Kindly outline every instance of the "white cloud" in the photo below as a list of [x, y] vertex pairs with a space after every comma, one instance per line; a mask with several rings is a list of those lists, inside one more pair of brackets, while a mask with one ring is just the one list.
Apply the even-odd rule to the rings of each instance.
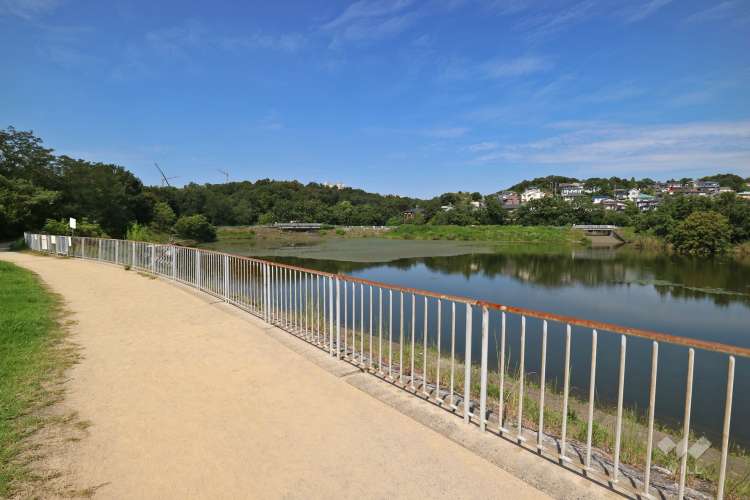
[[498, 143], [494, 142], [482, 142], [467, 146], [467, 149], [472, 152], [481, 152], [494, 150], [498, 148]]
[[590, 18], [597, 3], [592, 0], [585, 0], [555, 12], [548, 12], [534, 15], [527, 17], [517, 24], [516, 28], [525, 33], [526, 37], [529, 41], [536, 42], [546, 39], [559, 32], [567, 29], [576, 24], [584, 21]]
[[534, 5], [533, 0], [495, 0], [487, 4], [489, 8], [496, 10], [502, 15], [512, 15], [531, 8]]
[[30, 20], [34, 18], [49, 12], [59, 5], [60, 0], [0, 0], [0, 15], [6, 15], [18, 17], [26, 20]]
[[640, 21], [652, 15], [662, 8], [666, 6], [672, 2], [672, 0], [649, 0], [630, 11], [626, 18], [626, 22], [630, 23]]
[[547, 70], [552, 66], [548, 61], [538, 57], [523, 57], [511, 60], [495, 60], [482, 64], [482, 70], [485, 75], [490, 78], [502, 78], [522, 76]]
[[446, 139], [456, 138], [464, 136], [469, 130], [468, 128], [460, 127], [452, 127], [448, 128], [438, 128], [426, 130], [422, 131], [422, 134], [431, 137]]
[[187, 58], [190, 50], [204, 46], [207, 40], [207, 31], [200, 22], [193, 20], [189, 20], [181, 25], [163, 28], [146, 33], [145, 40], [150, 47], [163, 55], [179, 58]]
[[255, 34], [222, 38], [219, 43], [222, 47], [230, 50], [247, 49], [264, 49], [277, 50], [291, 53], [299, 51], [306, 45], [307, 41], [305, 37], [301, 34], [293, 33], [274, 35], [259, 33]]
[[360, 0], [350, 5], [338, 16], [322, 26], [323, 29], [330, 30], [347, 26], [362, 20], [367, 20], [386, 16], [401, 11], [412, 4], [414, 0]]
[[694, 13], [688, 16], [684, 20], [685, 23], [696, 23], [720, 20], [730, 16], [732, 12], [739, 2], [735, 1], [724, 1], [711, 7]]
[[480, 163], [535, 165], [556, 165], [611, 172], [643, 171], [650, 172], [683, 171], [701, 169], [728, 169], [746, 174], [750, 173], [750, 121], [704, 122], [648, 126], [614, 125], [604, 123], [570, 122], [552, 124], [553, 128], [565, 130], [562, 134], [533, 142], [509, 145], [479, 156], [475, 160]]
[[632, 83], [626, 83], [628, 82], [614, 86], [602, 88], [597, 91], [588, 93], [581, 96], [581, 101], [595, 103], [601, 103], [622, 101], [643, 95], [646, 93], [645, 89], [639, 87]]
[[345, 41], [367, 41], [383, 39], [397, 35], [411, 26], [422, 13], [414, 10], [408, 11], [416, 3], [412, 0], [360, 0], [348, 6], [341, 14], [319, 27], [322, 31], [330, 34], [334, 37], [331, 45], [335, 47], [340, 45]]

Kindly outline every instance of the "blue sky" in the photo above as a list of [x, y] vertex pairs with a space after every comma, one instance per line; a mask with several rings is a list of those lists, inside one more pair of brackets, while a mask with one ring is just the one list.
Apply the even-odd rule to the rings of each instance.
[[581, 177], [619, 175], [662, 179], [731, 171], [750, 176], [750, 3], [746, 0], [434, 0], [388, 0], [272, 2], [145, 2], [49, 0], [0, 0], [0, 35], [4, 56], [0, 89], [0, 125], [33, 130], [59, 153], [126, 166], [148, 183], [158, 183], [155, 160], [178, 182], [222, 182], [218, 169], [229, 170], [232, 180], [267, 178], [339, 182], [377, 192], [427, 196], [455, 190], [493, 192], [522, 179], [554, 173]]

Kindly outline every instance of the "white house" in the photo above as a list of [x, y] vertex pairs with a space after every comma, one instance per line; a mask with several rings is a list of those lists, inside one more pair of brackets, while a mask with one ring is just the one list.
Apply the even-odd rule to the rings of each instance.
[[527, 203], [533, 200], [538, 200], [543, 198], [548, 195], [539, 188], [529, 188], [522, 193], [521, 197], [522, 203]]
[[641, 195], [641, 194], [640, 190], [636, 188], [633, 188], [628, 191], [627, 199], [630, 201], [634, 202], [638, 200]]

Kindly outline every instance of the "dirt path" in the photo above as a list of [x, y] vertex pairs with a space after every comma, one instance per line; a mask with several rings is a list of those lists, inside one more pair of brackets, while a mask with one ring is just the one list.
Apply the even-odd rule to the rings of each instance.
[[451, 441], [362, 392], [271, 338], [260, 321], [248, 321], [192, 292], [112, 266], [70, 259], [61, 259], [3, 252], [0, 257], [36, 271], [49, 286], [63, 295], [77, 322], [72, 339], [83, 347], [83, 361], [72, 370], [66, 404], [92, 423], [88, 436], [58, 458], [79, 488], [98, 486], [96, 496], [102, 498], [431, 498], [546, 498], [542, 493]]

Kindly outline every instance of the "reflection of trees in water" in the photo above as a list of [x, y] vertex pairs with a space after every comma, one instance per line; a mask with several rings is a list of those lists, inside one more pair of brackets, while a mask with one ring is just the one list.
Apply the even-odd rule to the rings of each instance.
[[640, 252], [624, 248], [619, 250], [581, 250], [561, 252], [525, 252], [517, 250], [493, 254], [470, 254], [458, 256], [402, 259], [387, 263], [365, 263], [288, 258], [277, 258], [276, 260], [329, 272], [351, 273], [384, 266], [402, 270], [407, 270], [422, 264], [432, 272], [447, 275], [461, 275], [465, 277], [480, 274], [489, 278], [507, 276], [523, 282], [550, 288], [560, 288], [573, 285], [589, 287], [617, 284], [632, 284], [653, 285], [659, 295], [673, 298], [698, 300], [709, 299], [719, 306], [727, 306], [732, 303], [750, 304], [750, 266], [730, 259], [699, 259]]

